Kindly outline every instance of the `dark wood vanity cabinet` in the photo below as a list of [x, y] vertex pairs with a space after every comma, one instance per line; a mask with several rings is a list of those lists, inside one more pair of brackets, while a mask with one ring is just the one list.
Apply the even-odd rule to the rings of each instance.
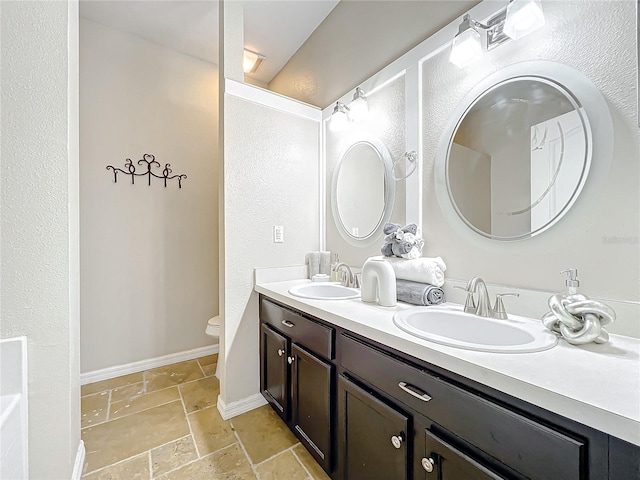
[[[417, 445], [416, 456], [420, 456], [420, 466], [430, 468], [421, 461], [432, 457], [435, 474], [417, 478], [477, 478], [551, 480], [583, 480], [589, 478], [607, 478], [597, 476], [589, 477], [587, 442], [604, 442], [604, 435], [584, 437], [587, 432], [565, 432], [562, 427], [553, 428], [543, 419], [537, 420], [532, 413], [507, 406], [455, 384], [437, 373], [409, 363], [379, 348], [374, 347], [350, 334], [344, 333], [338, 336], [337, 348], [339, 364], [363, 383], [386, 395], [416, 417], [415, 430], [423, 430], [415, 439]], [[591, 449], [594, 459], [604, 451], [594, 444]], [[603, 465], [594, 465], [591, 473], [604, 472]], [[423, 450], [419, 443], [426, 443]], [[466, 476], [462, 474], [467, 471], [472, 472]]]
[[640, 480], [640, 448], [601, 432], [364, 338], [261, 297], [261, 388], [264, 396], [333, 479], [343, 480]]
[[262, 300], [260, 309], [261, 315], [261, 340], [260, 344], [261, 368], [261, 390], [263, 395], [319, 463], [329, 473], [332, 467], [333, 409], [335, 367], [330, 361], [333, 354], [334, 330], [266, 300]]

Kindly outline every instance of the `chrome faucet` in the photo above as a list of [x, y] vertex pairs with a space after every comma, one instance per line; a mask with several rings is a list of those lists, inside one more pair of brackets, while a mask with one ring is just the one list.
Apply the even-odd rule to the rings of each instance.
[[489, 317], [493, 316], [493, 312], [489, 296], [485, 282], [481, 277], [475, 276], [467, 284], [466, 289], [470, 294], [475, 295], [477, 292], [477, 305], [475, 314], [482, 317]]
[[[496, 300], [495, 305], [492, 309], [489, 296], [485, 282], [481, 277], [476, 276], [471, 279], [464, 288], [458, 286], [454, 287], [465, 290], [467, 294], [464, 310], [467, 313], [471, 313], [483, 317], [490, 317], [498, 319], [507, 319], [508, 316], [501, 297], [508, 296], [514, 296], [518, 297], [519, 293], [508, 293], [496, 295]], [[477, 293], [477, 303], [474, 299]]]
[[356, 277], [353, 273], [350, 267], [346, 264], [342, 262], [335, 266], [335, 269], [338, 273], [342, 267], [344, 270], [342, 277], [342, 281], [341, 282], [342, 286], [357, 288], [356, 281]]

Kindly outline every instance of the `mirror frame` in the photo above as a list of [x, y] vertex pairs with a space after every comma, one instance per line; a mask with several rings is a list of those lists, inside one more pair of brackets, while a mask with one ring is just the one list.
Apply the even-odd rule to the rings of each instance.
[[[349, 145], [341, 151], [333, 171], [330, 195], [334, 223], [338, 231], [345, 241], [354, 246], [361, 247], [372, 245], [377, 241], [385, 223], [390, 219], [393, 209], [395, 198], [395, 182], [392, 172], [393, 164], [391, 155], [385, 144], [378, 138], [372, 135], [362, 133], [351, 138]], [[361, 237], [355, 237], [345, 228], [339, 215], [336, 195], [339, 172], [345, 157], [349, 152], [353, 148], [361, 144], [367, 144], [377, 151], [384, 168], [385, 189], [384, 196], [384, 202], [385, 208], [376, 227], [368, 235]]]
[[[527, 61], [508, 66], [490, 75], [476, 85], [458, 104], [446, 126], [440, 140], [435, 159], [435, 187], [438, 200], [447, 220], [460, 233], [471, 232], [488, 240], [513, 241], [531, 239], [548, 230], [565, 216], [578, 199], [585, 195], [585, 186], [599, 182], [601, 176], [606, 177], [613, 154], [613, 125], [610, 113], [605, 100], [600, 92], [586, 76], [571, 67], [551, 61]], [[447, 174], [449, 152], [452, 140], [466, 114], [485, 92], [489, 91], [499, 84], [520, 78], [540, 80], [557, 88], [574, 103], [585, 127], [587, 140], [584, 172], [577, 187], [570, 200], [558, 215], [536, 231], [512, 237], [501, 237], [488, 234], [469, 223], [459, 211], [451, 196]]]

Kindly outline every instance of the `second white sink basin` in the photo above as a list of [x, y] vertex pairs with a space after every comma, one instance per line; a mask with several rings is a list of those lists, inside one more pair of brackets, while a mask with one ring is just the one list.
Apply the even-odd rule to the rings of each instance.
[[317, 282], [297, 285], [289, 289], [289, 293], [295, 296], [312, 299], [331, 300], [339, 300], [352, 299], [360, 297], [360, 291], [357, 289], [343, 286], [339, 283]]
[[481, 317], [467, 313], [458, 307], [436, 306], [410, 308], [394, 314], [394, 323], [401, 329], [410, 334], [432, 342], [463, 349], [499, 353], [522, 353], [542, 351], [552, 348], [557, 344], [558, 338], [541, 324], [519, 317], [514, 317], [507, 320], [500, 320]]

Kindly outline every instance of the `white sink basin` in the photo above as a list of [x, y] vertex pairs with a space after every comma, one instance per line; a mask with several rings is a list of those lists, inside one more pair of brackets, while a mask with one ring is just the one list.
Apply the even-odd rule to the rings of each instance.
[[339, 300], [352, 299], [360, 297], [360, 291], [357, 289], [343, 286], [338, 283], [318, 282], [298, 285], [290, 288], [289, 293], [295, 296], [312, 299], [331, 300]]
[[461, 307], [430, 306], [412, 308], [398, 312], [393, 316], [394, 323], [401, 329], [410, 334], [429, 341], [453, 347], [471, 350], [499, 353], [522, 353], [542, 351], [554, 347], [558, 340], [557, 336], [546, 329], [541, 323], [519, 317], [511, 316], [507, 321], [481, 317], [464, 312]]

